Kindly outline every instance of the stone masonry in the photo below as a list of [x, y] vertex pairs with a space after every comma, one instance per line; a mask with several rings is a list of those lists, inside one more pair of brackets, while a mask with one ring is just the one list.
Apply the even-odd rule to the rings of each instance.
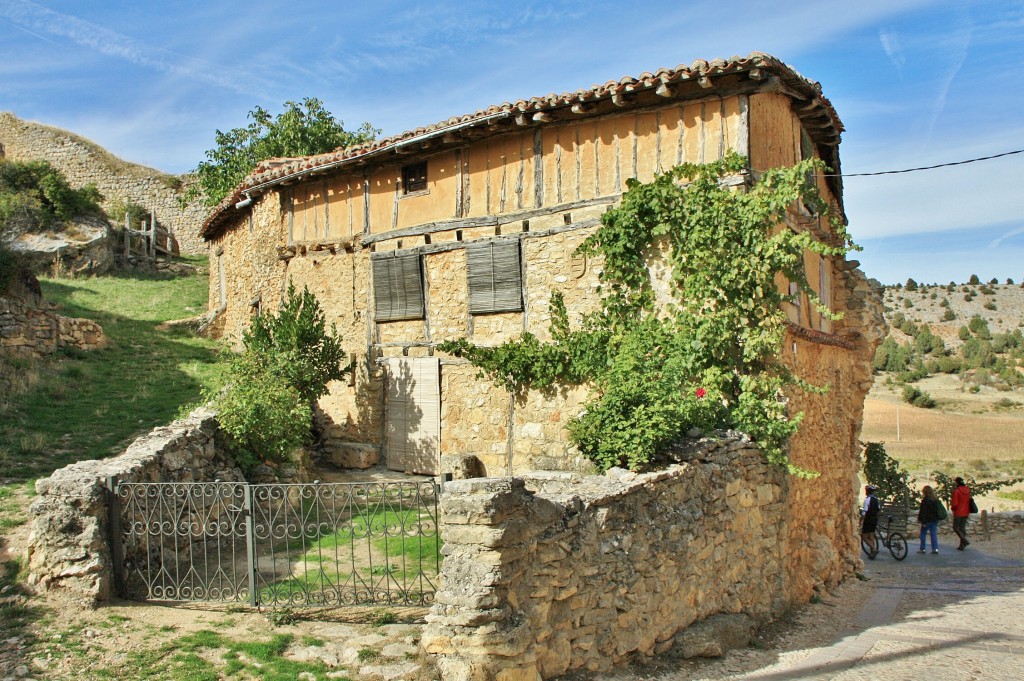
[[778, 616], [789, 606], [785, 578], [788, 476], [765, 462], [763, 455], [745, 438], [721, 434], [695, 443], [678, 464], [663, 471], [639, 474], [614, 469], [602, 477], [565, 472], [525, 474], [520, 478], [462, 480], [448, 483], [442, 501], [442, 534], [445, 540], [442, 581], [422, 639], [425, 652], [433, 656], [444, 679], [533, 681], [573, 672], [605, 672], [630, 659], [663, 653], [674, 647], [684, 655], [719, 654], [722, 640], [745, 646], [756, 625]]
[[107, 340], [101, 326], [92, 320], [64, 317], [50, 310], [35, 306], [30, 302], [13, 298], [0, 298], [0, 354], [7, 355], [39, 356], [51, 354], [62, 348], [77, 348], [83, 350], [90, 350], [103, 347]]
[[96, 185], [105, 198], [104, 207], [109, 209], [114, 201], [130, 201], [156, 212], [158, 222], [173, 231], [182, 253], [191, 254], [207, 253], [207, 248], [197, 233], [208, 209], [197, 201], [183, 207], [178, 202], [187, 184], [187, 177], [178, 177], [118, 159], [96, 145], [70, 132], [33, 122], [20, 120], [11, 112], [0, 112], [0, 147], [8, 160], [25, 161], [46, 161], [63, 173], [72, 187], [79, 188], [91, 183]]
[[111, 459], [84, 461], [66, 467], [36, 482], [37, 499], [30, 508], [32, 526], [28, 549], [28, 582], [43, 590], [60, 589], [89, 603], [108, 599], [112, 592], [112, 560], [109, 541], [109, 510], [107, 480], [112, 476], [127, 482], [147, 482], [238, 481], [243, 479], [241, 471], [218, 451], [215, 442], [217, 426], [213, 411], [198, 409], [187, 417], [139, 438], [120, 456]]

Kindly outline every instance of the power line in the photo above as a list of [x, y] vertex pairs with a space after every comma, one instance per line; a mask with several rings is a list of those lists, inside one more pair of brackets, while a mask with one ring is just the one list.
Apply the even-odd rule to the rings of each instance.
[[908, 173], [966, 164], [994, 159], [1011, 155], [1024, 153], [1024, 149], [1021, 149], [993, 155], [946, 163], [928, 166], [886, 171], [862, 173], [838, 174], [829, 174], [825, 176], [855, 177], [874, 176]]

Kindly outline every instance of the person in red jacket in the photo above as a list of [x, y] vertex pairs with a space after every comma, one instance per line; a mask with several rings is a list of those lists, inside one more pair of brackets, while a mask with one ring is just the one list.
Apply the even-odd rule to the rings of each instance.
[[955, 484], [956, 486], [953, 492], [950, 505], [953, 517], [953, 521], [952, 526], [954, 531], [960, 539], [960, 543], [956, 550], [962, 550], [971, 543], [967, 540], [966, 527], [967, 522], [970, 512], [970, 503], [971, 497], [970, 490], [961, 477], [955, 477]]

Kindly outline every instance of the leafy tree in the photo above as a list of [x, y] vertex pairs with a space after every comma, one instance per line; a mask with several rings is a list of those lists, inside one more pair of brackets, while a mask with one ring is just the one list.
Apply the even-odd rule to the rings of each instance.
[[912, 278], [908, 278], [905, 284], [905, 289], [908, 291], [916, 291], [918, 288], [918, 283]]
[[[552, 297], [552, 343], [542, 343], [529, 334], [498, 347], [480, 347], [462, 339], [441, 344], [439, 349], [467, 358], [495, 381], [518, 395], [547, 386], [587, 384], [593, 388], [591, 401], [568, 429], [573, 443], [602, 470], [612, 466], [641, 467], [690, 428], [734, 427], [754, 437], [771, 461], [807, 475], [789, 464], [783, 446], [796, 429], [802, 415], [788, 413], [783, 389], [793, 385], [816, 391], [789, 371], [778, 360], [787, 319], [782, 305], [791, 298], [779, 290], [777, 276], [795, 283], [822, 314], [834, 318], [808, 283], [802, 264], [806, 250], [839, 257], [853, 247], [841, 222], [832, 220], [839, 239], [832, 246], [818, 241], [811, 232], [776, 228], [794, 201], [802, 200], [826, 216], [829, 212], [805, 177], [823, 167], [819, 161], [804, 161], [792, 167], [770, 170], [746, 193], [723, 186], [720, 179], [747, 169], [747, 159], [733, 152], [724, 159], [704, 165], [683, 164], [645, 184], [631, 179], [620, 205], [604, 214], [600, 228], [581, 245], [579, 252], [605, 258], [601, 272], [602, 310], [584, 317], [578, 329], [571, 329], [560, 296]], [[645, 258], [650, 249], [664, 245], [675, 298], [665, 309], [659, 309]]]
[[997, 278], [992, 278], [989, 283], [991, 285], [998, 285], [998, 283], [999, 283]]
[[970, 278], [968, 283], [972, 285], [977, 285], [981, 284], [981, 280], [980, 279], [976, 274], [971, 274]]
[[888, 455], [884, 447], [884, 443], [876, 442], [865, 443], [863, 470], [865, 478], [868, 483], [877, 487], [879, 499], [887, 501], [900, 500], [912, 500], [914, 493], [911, 484], [915, 482], [908, 472], [900, 466], [899, 462]]
[[976, 314], [969, 320], [968, 327], [973, 334], [979, 338], [984, 339], [990, 339], [991, 335], [986, 320], [979, 315]]
[[323, 153], [373, 140], [380, 131], [365, 123], [355, 132], [346, 131], [343, 126], [316, 98], [305, 98], [301, 104], [291, 101], [285, 103], [283, 112], [275, 118], [265, 109], [257, 107], [247, 115], [252, 121], [248, 126], [224, 132], [217, 130], [215, 134], [216, 148], [206, 151], [207, 160], [200, 163], [195, 172], [196, 181], [184, 195], [183, 200], [190, 201], [200, 197], [206, 206], [216, 206], [262, 161], [270, 158], [302, 156]]

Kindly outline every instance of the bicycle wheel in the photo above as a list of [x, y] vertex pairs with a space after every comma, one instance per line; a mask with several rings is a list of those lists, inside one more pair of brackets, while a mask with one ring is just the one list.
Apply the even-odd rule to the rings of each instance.
[[869, 559], [874, 560], [877, 554], [872, 552], [866, 540], [862, 538], [861, 543], [862, 549]]
[[900, 561], [904, 560], [908, 554], [908, 544], [904, 537], [898, 533], [891, 533], [889, 539], [888, 547], [891, 554], [895, 560]]

